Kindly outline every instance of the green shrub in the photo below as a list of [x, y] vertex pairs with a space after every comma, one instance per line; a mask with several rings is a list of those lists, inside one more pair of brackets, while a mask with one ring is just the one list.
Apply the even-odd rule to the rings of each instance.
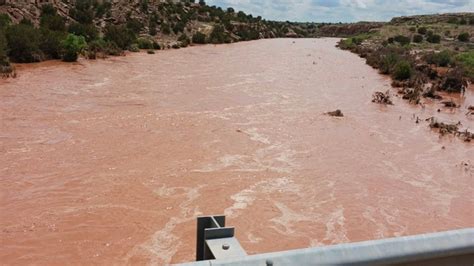
[[463, 67], [466, 73], [466, 75], [470, 77], [472, 81], [473, 79], [474, 81], [474, 51], [470, 51], [462, 53], [458, 54], [455, 58], [459, 65], [460, 64]]
[[173, 32], [176, 34], [177, 34], [184, 31], [184, 29], [186, 25], [182, 22], [181, 21], [177, 23], [176, 24], [173, 28]]
[[153, 42], [151, 40], [144, 38], [138, 38], [137, 40], [138, 48], [141, 49], [151, 49], [155, 48], [153, 46]]
[[454, 17], [450, 17], [447, 22], [451, 24], [458, 24], [459, 22], [458, 18]]
[[7, 39], [6, 39], [4, 30], [0, 26], [0, 67], [9, 67], [10, 65], [7, 54]]
[[186, 47], [190, 44], [190, 40], [187, 36], [186, 34], [182, 34], [178, 39], [178, 40], [181, 44], [181, 47]]
[[422, 27], [418, 28], [418, 33], [422, 35], [425, 35], [427, 32], [427, 28], [425, 27]]
[[416, 27], [413, 26], [409, 28], [409, 31], [412, 32], [416, 32], [417, 28], [416, 30]]
[[133, 43], [129, 46], [128, 50], [132, 52], [139, 52], [140, 50], [138, 44], [134, 43]]
[[430, 54], [426, 56], [426, 61], [430, 64], [434, 64], [438, 66], [444, 67], [448, 66], [451, 62], [452, 61], [452, 57], [451, 52], [447, 50], [444, 50], [438, 53]]
[[393, 78], [397, 80], [406, 80], [411, 78], [413, 70], [409, 62], [402, 60], [403, 61], [399, 61], [395, 66], [393, 73]]
[[192, 42], [198, 44], [203, 44], [207, 43], [206, 40], [206, 35], [198, 31], [198, 32], [195, 33], [192, 38]]
[[116, 56], [121, 55], [123, 51], [115, 42], [111, 41], [106, 41], [105, 49], [105, 53], [108, 55]]
[[69, 62], [73, 62], [77, 61], [79, 54], [83, 52], [87, 47], [87, 44], [84, 37], [83, 36], [79, 36], [72, 34], [68, 34], [68, 35], [65, 40], [64, 39], [61, 43], [63, 51], [63, 61]]
[[160, 29], [161, 27], [161, 32], [164, 34], [169, 35], [171, 33], [171, 29], [169, 25], [170, 24], [164, 23], [162, 23]]
[[41, 35], [39, 30], [34, 28], [33, 26], [25, 23], [19, 23], [21, 24], [14, 25], [7, 28], [6, 33], [6, 37], [8, 45], [8, 54], [14, 62], [20, 62], [24, 63], [31, 62], [37, 62], [43, 60], [43, 55], [39, 47], [40, 43]]
[[402, 45], [402, 46], [407, 45], [411, 42], [411, 39], [408, 37], [402, 35], [398, 35], [394, 37], [394, 41], [397, 42]]
[[68, 32], [74, 34], [74, 35], [83, 36], [86, 40], [88, 42], [98, 38], [98, 33], [97, 29], [93, 24], [89, 24], [71, 23], [68, 28]]
[[419, 43], [423, 42], [423, 36], [419, 34], [415, 34], [413, 37], [413, 42], [415, 43]]
[[134, 33], [126, 27], [124, 26], [108, 25], [105, 30], [104, 39], [107, 41], [114, 42], [119, 47], [124, 50], [126, 50], [136, 39], [136, 37]]
[[129, 18], [127, 21], [126, 26], [127, 28], [136, 34], [139, 34], [143, 28], [143, 24], [137, 19], [133, 19]]
[[5, 28], [7, 27], [11, 24], [11, 20], [9, 16], [6, 14], [0, 14], [0, 30], [1, 28]]
[[400, 58], [401, 57], [397, 54], [393, 52], [391, 52], [385, 55], [382, 55], [382, 58], [379, 64], [379, 69], [380, 73], [385, 74], [390, 74], [393, 70], [394, 66], [399, 62]]
[[428, 35], [426, 40], [431, 43], [440, 43], [441, 39], [441, 36], [436, 34], [430, 34], [432, 35]]
[[210, 42], [216, 44], [221, 43], [225, 43], [229, 37], [225, 31], [224, 27], [221, 25], [215, 25], [213, 30], [211, 33], [209, 38]]
[[105, 51], [107, 43], [102, 39], [97, 39], [88, 43], [87, 51], [87, 55], [89, 59], [96, 59], [98, 54], [102, 53], [105, 54], [107, 53]]
[[150, 19], [149, 24], [149, 35], [154, 36], [157, 34], [157, 30], [156, 29], [157, 25], [155, 21]]
[[470, 36], [469, 33], [465, 32], [460, 34], [459, 33], [458, 39], [459, 41], [464, 42], [468, 42], [470, 40]]
[[46, 57], [46, 58], [53, 59], [60, 59], [61, 57], [62, 48], [61, 43], [65, 38], [67, 34], [65, 32], [55, 31], [50, 30], [46, 28], [42, 28], [40, 29], [41, 33], [41, 36], [39, 46], [40, 50], [43, 52]]

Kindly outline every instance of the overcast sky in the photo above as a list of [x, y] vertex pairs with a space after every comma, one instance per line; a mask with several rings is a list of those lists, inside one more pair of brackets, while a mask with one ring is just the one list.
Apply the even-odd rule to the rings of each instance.
[[333, 22], [352, 22], [364, 20], [367, 21], [387, 21], [396, 16], [456, 12], [474, 12], [474, 0], [207, 0], [206, 4], [219, 6], [226, 8], [230, 6], [242, 11], [271, 20], [292, 21]]

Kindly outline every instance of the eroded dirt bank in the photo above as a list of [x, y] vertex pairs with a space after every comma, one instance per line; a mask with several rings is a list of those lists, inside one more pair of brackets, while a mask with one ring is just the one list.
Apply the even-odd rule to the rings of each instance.
[[[371, 102], [373, 92], [390, 89], [390, 81], [380, 75], [355, 55], [335, 48], [336, 39], [294, 40], [278, 39], [227, 45], [198, 47], [149, 55], [138, 54], [94, 62], [85, 61], [72, 65], [50, 63], [22, 69], [18, 78], [0, 82], [0, 201], [0, 262], [7, 264], [80, 264], [173, 263], [193, 260], [195, 243], [195, 217], [202, 214], [227, 214], [229, 224], [237, 228], [237, 236], [249, 254], [437, 231], [474, 226], [474, 150], [472, 145], [450, 136], [441, 137], [431, 132], [426, 123], [415, 124], [414, 117], [427, 118], [433, 115], [449, 121], [461, 121], [466, 128], [474, 129], [474, 121], [464, 115], [466, 106], [474, 105], [473, 88], [469, 89], [459, 109], [444, 109], [438, 115], [436, 103], [422, 108], [411, 106], [396, 98], [394, 106], [380, 106]], [[332, 118], [322, 113], [340, 108], [346, 117]]]

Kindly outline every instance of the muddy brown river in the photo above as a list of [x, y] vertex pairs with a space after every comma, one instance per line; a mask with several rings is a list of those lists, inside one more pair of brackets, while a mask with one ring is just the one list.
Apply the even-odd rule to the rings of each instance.
[[[0, 262], [7, 265], [28, 264], [51, 265], [84, 264], [106, 265], [179, 263], [194, 260], [196, 216], [224, 213], [245, 250], [251, 254], [447, 230], [474, 226], [474, 146], [452, 136], [441, 137], [429, 129], [426, 122], [416, 124], [414, 117], [427, 118], [434, 114], [443, 121], [461, 121], [465, 128], [474, 129], [474, 120], [464, 115], [467, 105], [474, 105], [474, 91], [471, 87], [463, 98], [454, 97], [463, 107], [436, 113], [439, 103], [427, 103], [425, 108], [412, 106], [396, 97], [394, 106], [381, 106], [371, 102], [373, 91], [390, 89], [390, 79], [380, 75], [356, 55], [335, 48], [336, 39], [278, 39], [214, 46], [210, 45], [177, 50], [161, 51], [154, 55], [141, 53], [95, 61], [83, 61], [73, 64], [50, 62], [19, 67], [19, 78], [0, 81], [0, 230]], [[346, 117], [336, 119], [322, 113], [340, 108]]]

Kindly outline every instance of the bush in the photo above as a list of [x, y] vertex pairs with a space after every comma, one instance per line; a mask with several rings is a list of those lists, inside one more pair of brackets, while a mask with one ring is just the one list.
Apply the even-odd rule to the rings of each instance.
[[66, 29], [65, 19], [57, 14], [57, 12], [55, 8], [50, 4], [47, 4], [42, 6], [42, 8], [40, 20], [40, 26], [41, 28], [45, 28], [54, 31], [65, 31]]
[[423, 42], [423, 36], [419, 34], [415, 34], [413, 37], [413, 42], [415, 43], [419, 43]]
[[143, 25], [139, 20], [135, 19], [128, 19], [126, 25], [127, 28], [136, 34], [140, 33], [143, 28]]
[[73, 34], [75, 35], [82, 36], [85, 38], [87, 42], [94, 40], [98, 38], [98, 32], [96, 28], [93, 24], [89, 24], [71, 23], [68, 28], [68, 32]]
[[474, 80], [474, 51], [468, 51], [470, 52], [466, 52], [458, 54], [455, 58], [458, 63], [462, 66], [465, 71], [466, 75], [472, 80]]
[[6, 72], [10, 67], [9, 58], [8, 60], [7, 51], [7, 42], [3, 28], [0, 27], [0, 65], [1, 73]]
[[61, 43], [63, 51], [63, 61], [69, 62], [73, 62], [77, 61], [79, 54], [83, 52], [86, 48], [87, 44], [84, 37], [83, 36], [79, 36], [72, 34], [68, 34], [68, 35], [65, 40], [64, 39]]
[[422, 35], [425, 35], [427, 32], [427, 28], [425, 27], [422, 27], [418, 28], [418, 33]]
[[390, 74], [393, 70], [394, 66], [399, 62], [400, 58], [401, 57], [397, 54], [393, 52], [391, 52], [385, 55], [381, 55], [383, 56], [380, 62], [379, 69], [380, 73], [385, 74]]
[[469, 33], [465, 32], [463, 33], [462, 33], [458, 36], [458, 40], [462, 42], [468, 42], [470, 40], [470, 36]]
[[149, 35], [154, 36], [157, 34], [156, 26], [157, 26], [156, 22], [155, 21], [150, 19], [149, 24]]
[[414, 27], [410, 27], [409, 30], [411, 32], [416, 32], [416, 27], [412, 26]]
[[107, 44], [106, 43], [103, 39], [96, 39], [98, 40], [94, 40], [88, 43], [87, 51], [87, 55], [89, 59], [96, 59], [98, 54], [100, 53], [104, 53], [105, 55], [105, 48]]
[[200, 32], [196, 32], [193, 36], [192, 38], [192, 42], [198, 44], [205, 44], [206, 42], [206, 35]]
[[411, 39], [408, 37], [402, 35], [398, 35], [394, 37], [394, 41], [397, 42], [402, 45], [402, 46], [407, 45], [411, 42]]
[[449, 65], [451, 63], [452, 59], [451, 52], [447, 50], [443, 50], [443, 51], [426, 56], [426, 61], [430, 64], [434, 64], [438, 66], [445, 67]]
[[1, 28], [5, 28], [7, 27], [11, 24], [11, 20], [9, 16], [6, 14], [0, 14], [0, 30]]
[[20, 23], [20, 24], [11, 26], [7, 28], [6, 35], [8, 46], [8, 54], [14, 62], [20, 62], [24, 63], [31, 62], [37, 62], [42, 60], [43, 56], [41, 52], [39, 47], [41, 36], [40, 31], [36, 29], [31, 25]]
[[164, 34], [169, 35], [171, 32], [171, 28], [170, 28], [169, 24], [165, 23], [162, 23], [161, 26], [161, 32]]
[[39, 47], [46, 57], [50, 59], [60, 59], [61, 57], [61, 52], [62, 48], [61, 43], [65, 38], [66, 37], [66, 33], [65, 32], [53, 31], [45, 28], [41, 28], [43, 29], [40, 29], [41, 33], [41, 35]]
[[107, 41], [114, 42], [119, 47], [124, 50], [126, 50], [136, 39], [135, 34], [130, 30], [124, 26], [108, 25], [105, 30], [104, 39]]
[[413, 70], [409, 62], [403, 60], [399, 62], [398, 62], [395, 66], [393, 74], [393, 78], [397, 80], [406, 80], [411, 78]]
[[138, 44], [134, 43], [130, 45], [128, 49], [129, 51], [134, 52], [139, 52], [140, 50]]
[[190, 40], [187, 36], [186, 34], [182, 34], [178, 39], [178, 40], [181, 44], [181, 47], [186, 47], [190, 44]]
[[179, 32], [183, 32], [186, 25], [182, 22], [178, 22], [173, 28], [173, 32], [176, 34], [181, 33]]
[[228, 41], [226, 40], [230, 38], [229, 37], [225, 31], [224, 27], [221, 25], [215, 25], [213, 30], [211, 33], [209, 38], [211, 43], [217, 44], [220, 43], [224, 43]]
[[441, 40], [441, 36], [436, 34], [430, 34], [427, 38], [426, 40], [431, 43], [440, 43]]
[[137, 44], [139, 49], [153, 49], [153, 43], [152, 41], [145, 38], [141, 38], [137, 39]]

